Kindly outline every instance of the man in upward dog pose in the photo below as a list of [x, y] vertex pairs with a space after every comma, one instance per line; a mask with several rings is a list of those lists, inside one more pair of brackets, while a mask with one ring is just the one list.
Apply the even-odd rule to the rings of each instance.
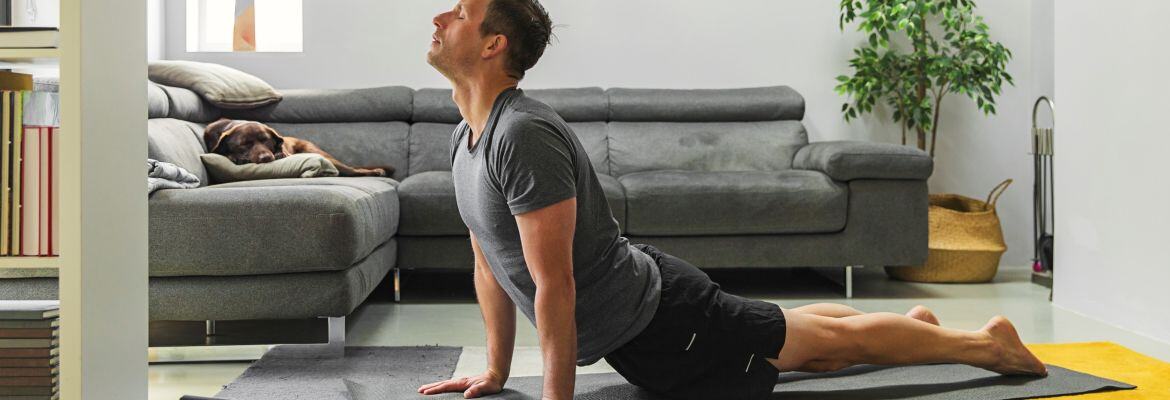
[[435, 31], [426, 60], [452, 83], [454, 100], [463, 119], [451, 137], [452, 171], [460, 216], [469, 229], [474, 259], [474, 282], [487, 333], [488, 365], [485, 373], [423, 385], [418, 392], [428, 394], [461, 391], [468, 399], [500, 392], [508, 379], [515, 337], [517, 307], [537, 328], [543, 359], [544, 399], [571, 399], [576, 368], [603, 359], [632, 384], [674, 398], [733, 399], [769, 397], [780, 371], [831, 371], [857, 364], [901, 365], [927, 363], [963, 363], [1005, 374], [1047, 375], [1045, 366], [1024, 347], [1011, 323], [998, 315], [976, 332], [942, 328], [931, 311], [919, 305], [906, 314], [864, 313], [839, 304], [814, 304], [791, 309], [726, 293], [701, 270], [650, 245], [632, 244], [621, 234], [587, 155], [571, 128], [548, 106], [528, 97], [516, 86], [542, 55], [551, 35], [551, 23], [545, 10], [535, 0], [460, 0], [454, 8], [433, 18]]

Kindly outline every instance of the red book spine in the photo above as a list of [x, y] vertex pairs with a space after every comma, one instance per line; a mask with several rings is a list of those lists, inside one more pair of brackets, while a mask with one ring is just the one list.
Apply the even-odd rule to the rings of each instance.
[[55, 220], [57, 216], [57, 211], [54, 203], [51, 199], [56, 196], [57, 171], [54, 168], [57, 149], [54, 145], [56, 141], [57, 128], [51, 127], [47, 129], [50, 137], [49, 144], [49, 188], [49, 194], [50, 198], [49, 205], [49, 213], [48, 228], [50, 240], [48, 246], [50, 255], [58, 255], [57, 243], [54, 239], [57, 233], [55, 227]]
[[40, 240], [39, 255], [45, 256], [49, 255], [48, 247], [49, 239], [49, 210], [48, 205], [49, 199], [49, 189], [50, 185], [48, 173], [48, 155], [49, 129], [41, 126], [39, 129], [40, 153], [39, 162], [40, 166], [38, 174], [40, 183], [39, 186], [39, 204], [38, 211], [39, 215], [38, 220], [41, 224], [41, 228], [39, 234]]

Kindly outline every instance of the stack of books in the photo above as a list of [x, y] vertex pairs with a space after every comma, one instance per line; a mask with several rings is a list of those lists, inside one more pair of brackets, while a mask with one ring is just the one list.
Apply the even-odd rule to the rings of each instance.
[[57, 195], [59, 162], [57, 133], [59, 129], [59, 96], [55, 78], [34, 79], [31, 75], [0, 71], [0, 194], [0, 256], [57, 256], [59, 233], [56, 228], [59, 200]]
[[0, 399], [27, 400], [58, 400], [58, 319], [59, 301], [0, 301]]

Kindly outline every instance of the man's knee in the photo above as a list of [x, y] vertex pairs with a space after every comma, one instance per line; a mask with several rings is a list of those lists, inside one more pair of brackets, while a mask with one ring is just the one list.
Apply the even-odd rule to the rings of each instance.
[[843, 368], [861, 359], [858, 353], [861, 346], [856, 324], [849, 323], [842, 318], [826, 317], [808, 313], [801, 313], [784, 310], [788, 328], [785, 344], [778, 357], [779, 366], [782, 370], [797, 371], [806, 368]]

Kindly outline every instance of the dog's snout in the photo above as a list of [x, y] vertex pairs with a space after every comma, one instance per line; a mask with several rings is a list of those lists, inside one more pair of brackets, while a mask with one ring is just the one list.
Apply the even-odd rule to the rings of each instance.
[[273, 154], [269, 153], [263, 153], [258, 156], [256, 162], [259, 163], [266, 163], [274, 161], [274, 157]]

